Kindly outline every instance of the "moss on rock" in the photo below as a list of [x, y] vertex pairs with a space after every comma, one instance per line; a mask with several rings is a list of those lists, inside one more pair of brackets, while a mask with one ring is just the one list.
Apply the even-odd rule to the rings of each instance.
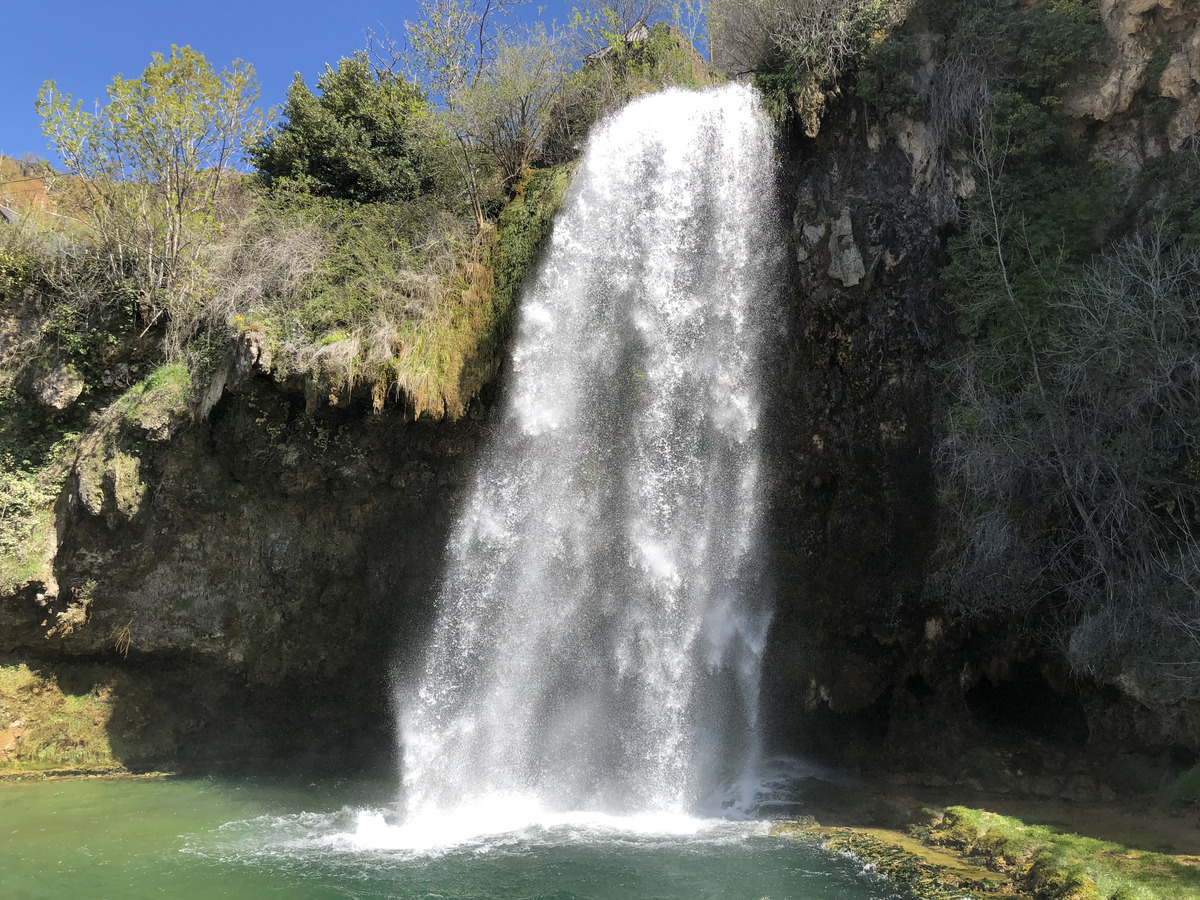
[[105, 680], [76, 693], [65, 688], [56, 677], [31, 667], [26, 662], [0, 661], [0, 776], [33, 773], [113, 773], [125, 771], [125, 767], [114, 757], [107, 730], [113, 711], [113, 682]]
[[932, 846], [952, 849], [966, 859], [1007, 875], [1018, 889], [1036, 900], [1109, 900], [1113, 898], [1142, 898], [1146, 900], [1193, 900], [1200, 897], [1200, 869], [1171, 856], [1138, 850], [1040, 825], [1031, 825], [1014, 818], [978, 809], [951, 807], [933, 817], [928, 826], [916, 828], [913, 833]]
[[879, 871], [915, 900], [957, 900], [1007, 897], [1039, 900], [1195, 900], [1200, 897], [1200, 868], [1186, 858], [1143, 851], [978, 809], [952, 807], [942, 810], [909, 811], [918, 822], [905, 832], [867, 827], [822, 827], [810, 816], [773, 826], [772, 834], [819, 842], [828, 850], [848, 854]]
[[81, 441], [74, 469], [76, 497], [91, 514], [108, 518], [110, 523], [132, 520], [141, 509], [147, 490], [141, 474], [140, 449], [144, 441], [165, 442], [191, 420], [193, 395], [191, 378], [186, 367], [177, 363], [160, 367], [125, 393], [103, 413], [98, 423]]
[[904, 840], [900, 834], [849, 828], [823, 828], [810, 819], [806, 821], [780, 823], [771, 829], [773, 835], [794, 837], [819, 843], [828, 850], [849, 855], [872, 867], [916, 900], [961, 900], [965, 897], [982, 898], [1012, 896], [1012, 886], [1008, 879], [961, 860], [953, 860], [943, 856], [932, 860], [928, 849]]

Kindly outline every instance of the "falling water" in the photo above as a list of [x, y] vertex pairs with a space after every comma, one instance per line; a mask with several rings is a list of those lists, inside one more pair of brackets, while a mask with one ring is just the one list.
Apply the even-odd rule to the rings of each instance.
[[751, 88], [734, 86], [702, 93], [672, 91], [634, 102], [594, 134], [538, 275], [524, 294], [510, 389], [494, 438], [453, 534], [435, 629], [420, 684], [401, 701], [407, 819], [499, 804], [612, 813], [713, 811], [736, 800], [736, 787], [754, 766], [760, 657], [770, 613], [760, 562], [760, 359], [778, 250], [772, 214], [774, 156], [770, 127]]

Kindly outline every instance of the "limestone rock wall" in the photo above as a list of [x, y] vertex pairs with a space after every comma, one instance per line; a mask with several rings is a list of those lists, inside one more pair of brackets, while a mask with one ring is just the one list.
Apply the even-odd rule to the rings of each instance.
[[[1062, 651], [1039, 641], [1022, 621], [957, 622], [942, 607], [936, 590], [939, 505], [935, 455], [953, 392], [947, 365], [960, 339], [953, 312], [942, 300], [938, 273], [962, 203], [975, 189], [969, 164], [936, 142], [923, 123], [898, 113], [880, 119], [850, 98], [832, 104], [816, 139], [792, 134], [780, 214], [792, 223], [791, 284], [771, 443], [775, 482], [771, 540], [779, 606], [768, 651], [764, 688], [771, 747], [934, 785], [952, 782], [1067, 799], [1096, 799], [1120, 790], [1137, 790], [1122, 767], [1162, 773], [1196, 758], [1200, 703], [1164, 704], [1118, 686], [1072, 677]], [[1196, 140], [1200, 9], [1174, 0], [1103, 0], [1102, 10], [1116, 58], [1105, 77], [1077, 88], [1068, 104], [1079, 133], [1132, 180], [1148, 159]], [[1157, 146], [1142, 124], [1147, 88], [1174, 101], [1166, 141]]]
[[[263, 376], [250, 377], [224, 396], [207, 418], [176, 429], [167, 441], [139, 431], [106, 439], [103, 426], [87, 439], [58, 506], [58, 538], [51, 585], [39, 583], [0, 601], [0, 664], [22, 662], [51, 673], [89, 664], [93, 679], [113, 681], [115, 702], [126, 702], [118, 758], [135, 768], [227, 764], [257, 756], [291, 757], [313, 751], [357, 765], [364, 745], [385, 757], [392, 749], [391, 684], [417, 656], [433, 603], [448, 524], [485, 432], [478, 415], [455, 422], [407, 422], [402, 412], [328, 408], [306, 415], [304, 398]], [[104, 475], [125, 452], [137, 463], [124, 485]], [[108, 457], [90, 445], [110, 443]]]
[[771, 539], [778, 605], [765, 670], [766, 709], [774, 746], [845, 760], [888, 736], [897, 682], [916, 669], [910, 657], [923, 638], [922, 600], [925, 566], [936, 536], [936, 495], [931, 456], [947, 399], [939, 366], [954, 339], [955, 323], [940, 298], [937, 273], [941, 243], [939, 200], [917, 172], [901, 135], [880, 133], [853, 112], [842, 108], [814, 141], [796, 136], [787, 165], [781, 213], [792, 221], [791, 279], [769, 449], [773, 477]]

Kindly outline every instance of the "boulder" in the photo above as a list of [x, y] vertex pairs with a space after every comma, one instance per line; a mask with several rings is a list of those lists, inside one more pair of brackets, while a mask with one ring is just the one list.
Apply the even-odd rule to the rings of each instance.
[[75, 368], [67, 364], [59, 365], [37, 378], [32, 385], [32, 393], [37, 402], [46, 408], [61, 411], [75, 403], [83, 392], [85, 385], [83, 378]]

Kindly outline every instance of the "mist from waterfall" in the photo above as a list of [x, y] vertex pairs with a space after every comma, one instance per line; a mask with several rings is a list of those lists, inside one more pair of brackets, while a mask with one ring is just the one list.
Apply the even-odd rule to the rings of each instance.
[[762, 348], [772, 312], [781, 239], [773, 215], [775, 157], [771, 127], [752, 88], [736, 85], [700, 93], [669, 91], [634, 102], [594, 132], [539, 270], [525, 289], [504, 408], [452, 535], [435, 625], [420, 681], [399, 694], [406, 820], [488, 807], [587, 810], [617, 815], [711, 813], [731, 804], [758, 759], [757, 718], [760, 662], [771, 610], [758, 540], [762, 515], [760, 441]]

